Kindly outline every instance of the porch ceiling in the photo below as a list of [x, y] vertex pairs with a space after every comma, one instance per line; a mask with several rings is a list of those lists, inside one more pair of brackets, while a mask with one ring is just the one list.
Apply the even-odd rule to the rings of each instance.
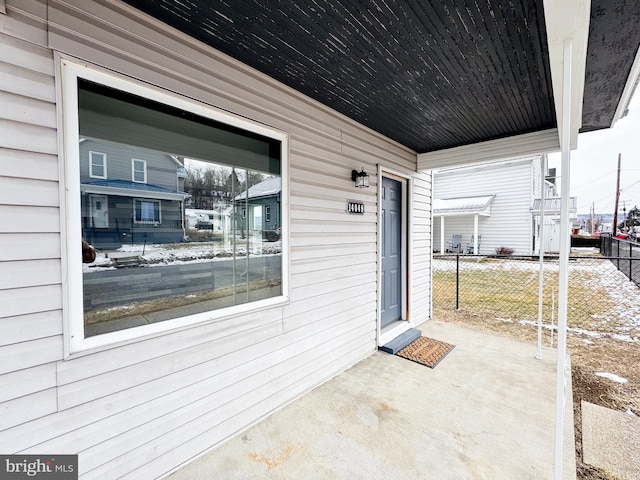
[[[492, 2], [488, 0], [281, 0], [277, 1], [251, 0], [217, 1], [123, 0], [130, 5], [264, 73], [419, 153], [430, 152], [557, 128], [557, 120], [550, 58], [543, 0], [518, 0], [510, 2]], [[589, 130], [609, 127], [627, 106], [621, 105], [640, 41], [640, 8], [637, 0], [592, 0], [581, 123]]]

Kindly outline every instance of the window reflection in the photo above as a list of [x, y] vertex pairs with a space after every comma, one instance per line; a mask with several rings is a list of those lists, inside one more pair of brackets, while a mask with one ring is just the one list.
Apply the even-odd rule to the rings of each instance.
[[[235, 129], [190, 117], [188, 123], [194, 129], [184, 127], [185, 116], [128, 94], [91, 87], [84, 93], [80, 87], [80, 130], [79, 145], [82, 237], [97, 250], [95, 261], [83, 265], [83, 288], [86, 337], [186, 316], [282, 295], [281, 206], [281, 186], [279, 142]], [[156, 138], [163, 146], [176, 145], [173, 151], [150, 148]], [[208, 152], [210, 158], [195, 157], [189, 153]], [[198, 134], [191, 144], [187, 139], [192, 129]], [[160, 136], [157, 126], [165, 125], [166, 131]], [[122, 117], [130, 124], [122, 127]], [[154, 121], [145, 122], [150, 115]]]

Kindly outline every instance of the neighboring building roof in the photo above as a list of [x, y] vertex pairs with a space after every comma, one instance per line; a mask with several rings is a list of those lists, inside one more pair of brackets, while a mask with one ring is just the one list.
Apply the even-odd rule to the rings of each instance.
[[81, 184], [81, 193], [88, 193], [137, 197], [172, 200], [182, 200], [190, 196], [187, 193], [156, 185], [115, 179], [107, 179], [105, 180], [97, 180], [85, 182]]
[[181, 166], [180, 165], [177, 169], [177, 174], [179, 178], [188, 178], [188, 173], [185, 167]]
[[[281, 189], [281, 177], [271, 177], [249, 188], [248, 192], [248, 198], [253, 199], [261, 197], [266, 197], [276, 195], [280, 193]], [[241, 200], [246, 198], [247, 194], [246, 192], [244, 192], [235, 197], [235, 200]]]
[[490, 207], [495, 195], [484, 196], [466, 197], [446, 199], [434, 199], [433, 208], [433, 216], [450, 216], [473, 215], [477, 214], [484, 216], [490, 216]]
[[527, 156], [481, 162], [440, 168], [434, 171], [435, 176], [452, 175], [474, 171], [492, 169], [501, 169], [506, 166], [517, 165], [522, 164], [529, 165], [534, 162], [539, 163], [540, 161], [541, 155], [527, 155]]

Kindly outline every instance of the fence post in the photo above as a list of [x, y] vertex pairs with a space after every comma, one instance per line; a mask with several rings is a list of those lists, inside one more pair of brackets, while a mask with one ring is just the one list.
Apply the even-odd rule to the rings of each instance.
[[633, 257], [632, 250], [633, 245], [630, 242], [629, 244], [629, 280], [633, 281], [632, 264], [633, 264], [632, 257]]
[[457, 254], [456, 255], [456, 310], [459, 310], [459, 257], [460, 257], [459, 253]]
[[616, 242], [617, 248], [617, 256], [616, 254], [617, 260], [617, 269], [620, 270], [620, 242], [618, 241]]

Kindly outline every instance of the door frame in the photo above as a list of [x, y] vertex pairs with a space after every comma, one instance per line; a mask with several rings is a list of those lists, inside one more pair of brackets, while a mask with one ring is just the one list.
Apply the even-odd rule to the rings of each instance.
[[[92, 227], [102, 229], [109, 229], [109, 215], [108, 196], [104, 194], [90, 194], [89, 202], [89, 206], [91, 218]], [[94, 203], [97, 199], [101, 199], [105, 206], [106, 210], [106, 214], [104, 215], [106, 222], [106, 226], [95, 226], [95, 203]]]
[[[412, 207], [413, 177], [378, 165], [377, 218], [377, 283], [379, 287], [377, 291], [377, 336], [378, 346], [384, 345], [399, 335], [412, 328], [411, 315], [411, 251], [408, 247], [412, 241], [412, 236], [409, 219], [409, 213]], [[401, 250], [402, 290], [401, 319], [381, 329], [382, 285], [382, 204], [382, 177], [389, 178], [400, 182], [402, 186]]]

